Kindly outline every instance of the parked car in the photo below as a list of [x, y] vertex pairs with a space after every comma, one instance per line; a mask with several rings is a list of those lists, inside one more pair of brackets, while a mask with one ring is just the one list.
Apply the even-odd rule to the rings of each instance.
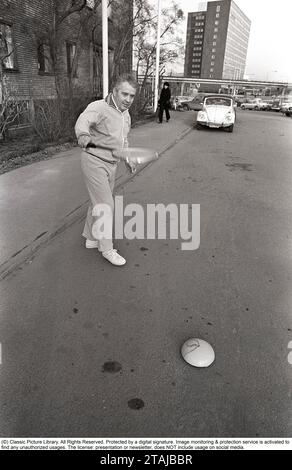
[[171, 100], [171, 108], [175, 110], [177, 110], [184, 109], [182, 105], [182, 103], [187, 102], [192, 100], [192, 96], [174, 96]]
[[251, 100], [241, 104], [241, 109], [256, 110], [266, 110], [270, 107], [269, 106], [267, 102], [260, 99], [254, 99], [256, 100]]
[[276, 111], [279, 112], [281, 108], [280, 99], [272, 99], [274, 100], [269, 100], [268, 103], [268, 110]]
[[268, 100], [266, 101], [267, 105], [267, 110], [271, 110], [273, 104], [273, 100]]
[[220, 128], [224, 128], [230, 132], [233, 132], [234, 125], [236, 117], [235, 112], [234, 105], [234, 101], [231, 96], [225, 95], [216, 94], [210, 95], [204, 97], [202, 110], [198, 112], [197, 119], [196, 128], [200, 130], [203, 127]]
[[292, 103], [290, 103], [288, 104], [287, 102], [287, 107], [285, 107], [285, 112], [284, 110], [285, 115], [290, 117], [291, 115], [292, 117]]
[[241, 95], [235, 95], [234, 99], [235, 101], [236, 106], [239, 107], [246, 102], [247, 102], [247, 98], [245, 96]]
[[198, 94], [190, 101], [183, 101], [181, 104], [184, 110], [191, 110], [198, 111], [202, 109], [204, 97], [205, 97], [205, 94]]
[[292, 105], [292, 102], [283, 102], [281, 105], [280, 110], [282, 113], [287, 115], [289, 116], [292, 114], [288, 114], [291, 112]]

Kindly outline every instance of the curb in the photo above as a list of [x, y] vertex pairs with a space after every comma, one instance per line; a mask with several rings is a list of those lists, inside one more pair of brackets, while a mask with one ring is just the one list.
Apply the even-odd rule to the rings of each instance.
[[[48, 245], [48, 243], [73, 225], [86, 217], [87, 206], [89, 201], [88, 199], [71, 211], [52, 228], [50, 232], [47, 231], [40, 234], [30, 243], [9, 258], [0, 265], [0, 281], [5, 279], [13, 274], [17, 269], [22, 269], [22, 265], [30, 264], [38, 252], [43, 248]], [[155, 164], [155, 161], [141, 166], [139, 170], [134, 174], [124, 175], [119, 176], [116, 180], [115, 189], [119, 188], [131, 181], [135, 176], [151, 165]], [[165, 154], [169, 149], [173, 147], [189, 133], [194, 129], [191, 128], [187, 128], [172, 142], [165, 147], [159, 154], [159, 158]]]

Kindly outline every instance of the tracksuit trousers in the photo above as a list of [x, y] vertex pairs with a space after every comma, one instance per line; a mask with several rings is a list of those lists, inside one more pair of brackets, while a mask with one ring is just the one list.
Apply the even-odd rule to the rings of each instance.
[[[112, 234], [113, 228], [114, 202], [113, 197], [113, 191], [115, 182], [115, 178], [117, 166], [117, 162], [110, 163], [102, 160], [95, 156], [83, 151], [81, 157], [81, 166], [86, 186], [90, 197], [90, 201], [87, 213], [87, 217], [82, 235], [87, 239], [94, 241], [95, 240], [99, 240], [99, 251], [103, 252], [113, 248]], [[106, 204], [109, 209], [109, 212], [103, 214], [103, 219], [110, 228], [110, 235], [108, 232], [105, 237], [105, 232], [96, 233], [97, 224], [95, 224], [97, 220], [96, 207], [101, 204]], [[94, 235], [92, 230], [94, 225], [95, 223]]]

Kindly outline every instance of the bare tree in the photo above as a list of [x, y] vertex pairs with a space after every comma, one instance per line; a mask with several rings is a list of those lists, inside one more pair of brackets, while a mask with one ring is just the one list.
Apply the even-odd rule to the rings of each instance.
[[[136, 77], [141, 82], [140, 97], [140, 106], [143, 110], [152, 98], [152, 93], [146, 92], [147, 87], [149, 90], [149, 81], [154, 75], [156, 48], [156, 38], [157, 32], [156, 28], [157, 22], [156, 12], [152, 5], [148, 5], [147, 12], [142, 14], [143, 21], [137, 25], [133, 32], [133, 37]], [[178, 6], [174, 0], [172, 5], [162, 11], [162, 24], [160, 37], [161, 39], [159, 76], [162, 76], [165, 70], [166, 65], [176, 60], [179, 55], [183, 53], [183, 47], [181, 38], [177, 33], [177, 28], [184, 16], [183, 12]]]

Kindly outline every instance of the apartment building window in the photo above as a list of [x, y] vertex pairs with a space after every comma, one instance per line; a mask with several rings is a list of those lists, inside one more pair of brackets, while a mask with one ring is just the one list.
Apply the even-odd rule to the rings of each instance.
[[67, 42], [66, 44], [67, 58], [67, 69], [68, 75], [71, 75], [74, 64], [74, 62], [76, 51], [76, 43], [71, 43]]
[[12, 36], [12, 29], [11, 25], [4, 23], [0, 23], [0, 36], [1, 50], [2, 48], [3, 52], [1, 55], [5, 57], [3, 61], [2, 61], [4, 69], [11, 70], [16, 69], [16, 59], [14, 50], [14, 46]]
[[217, 19], [215, 22], [215, 25], [218, 25], [219, 23], [219, 21]]
[[211, 44], [214, 46], [216, 46], [216, 41]]
[[213, 68], [210, 68], [210, 73], [215, 71], [214, 70]]
[[53, 73], [52, 57], [51, 54], [50, 48], [48, 44], [40, 44], [38, 48], [38, 68], [40, 73], [46, 73], [50, 74]]
[[214, 34], [213, 37], [213, 39], [217, 39], [217, 34]]
[[214, 32], [218, 32], [218, 28], [214, 28]]
[[220, 16], [220, 14], [218, 13], [216, 13], [216, 18], [219, 18]]
[[219, 12], [220, 10], [220, 6], [219, 4], [216, 8], [216, 12]]
[[215, 59], [215, 55], [213, 55], [212, 54], [211, 59]]

